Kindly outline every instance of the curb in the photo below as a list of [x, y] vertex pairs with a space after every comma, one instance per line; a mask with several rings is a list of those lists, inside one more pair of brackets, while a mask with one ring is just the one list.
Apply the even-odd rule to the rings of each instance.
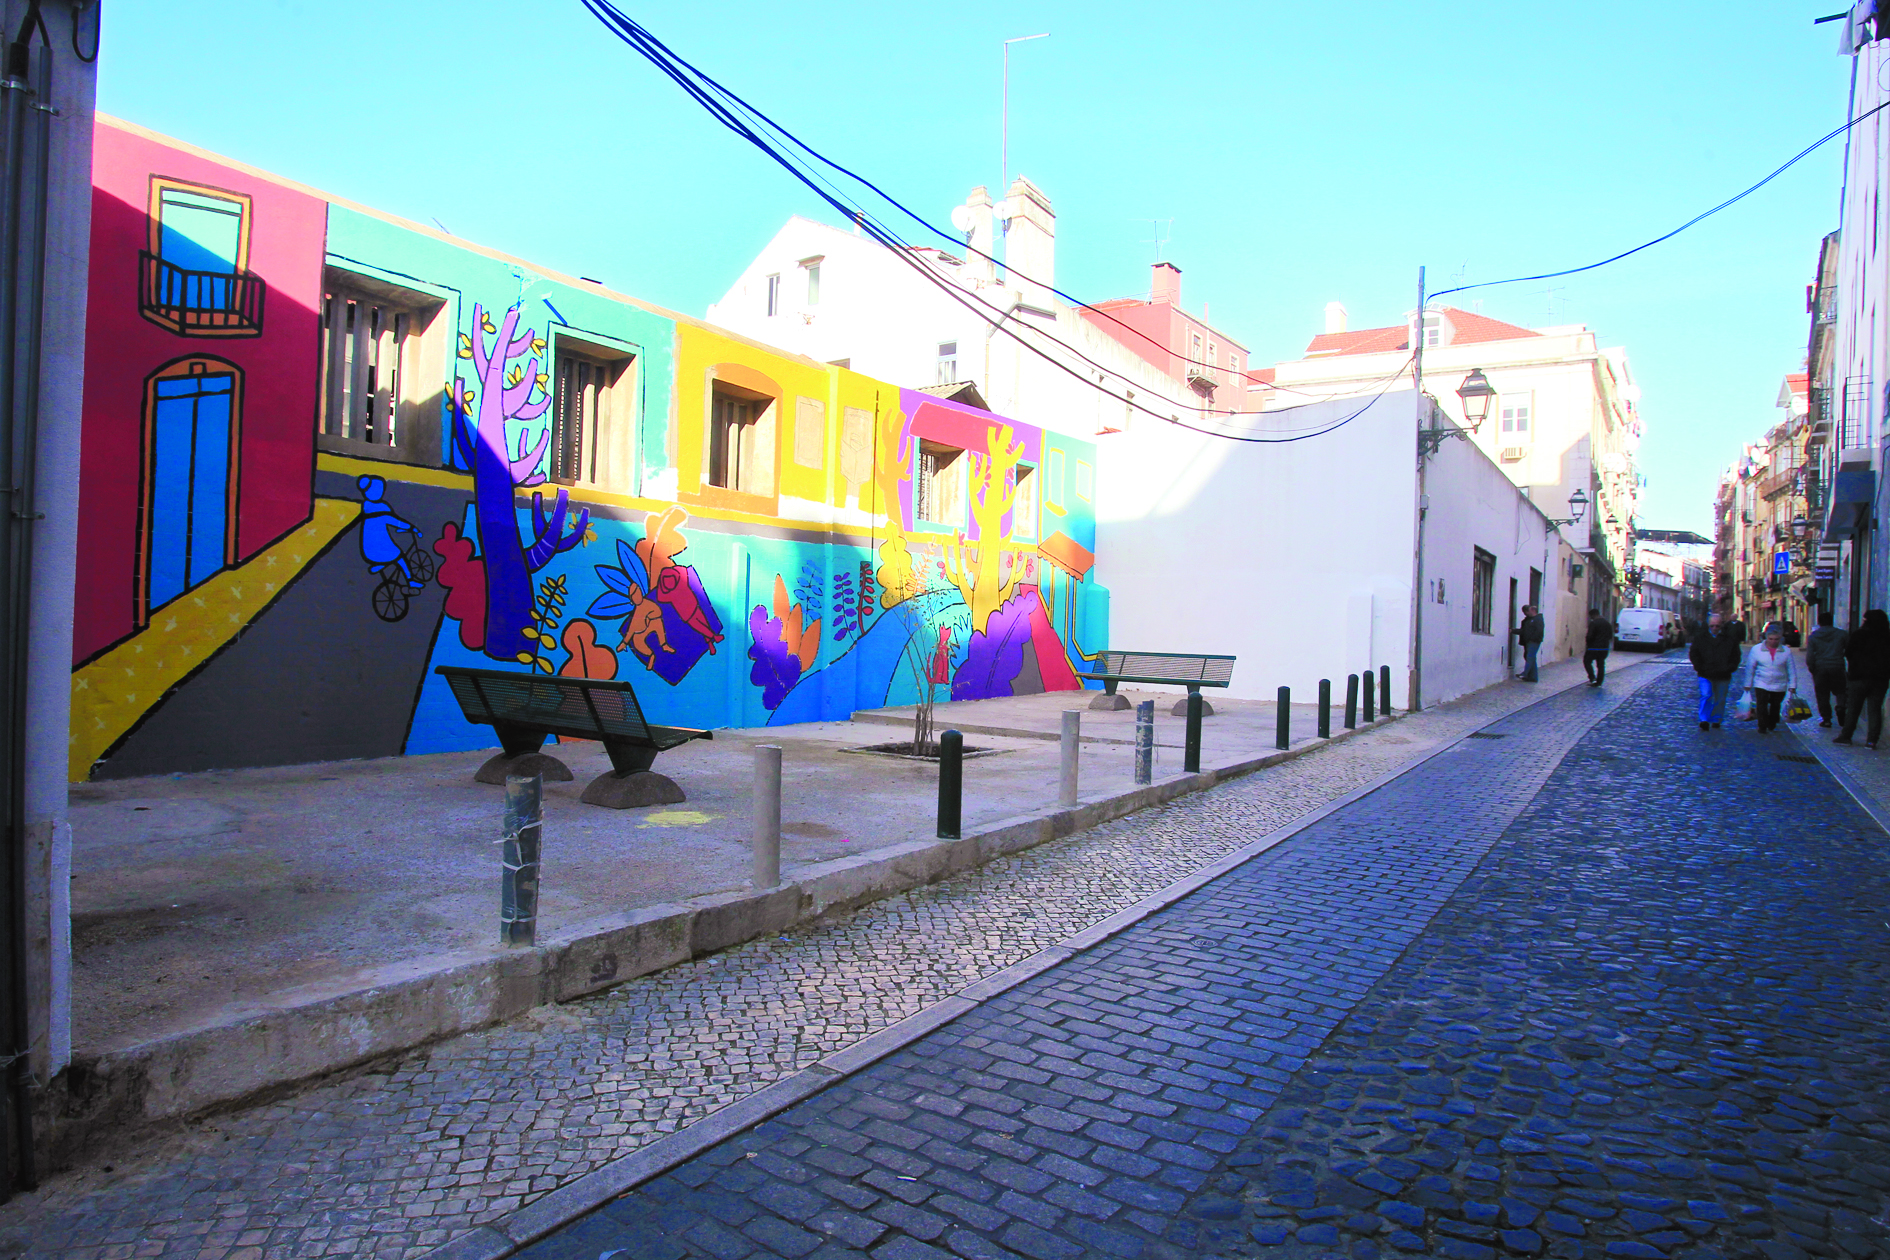
[[[1062, 940], [985, 977], [918, 1012], [706, 1116], [575, 1179], [530, 1204], [420, 1255], [415, 1260], [503, 1260], [557, 1229], [817, 1093], [830, 1084], [901, 1049], [967, 1012], [1127, 929], [1467, 741], [1474, 732], [1467, 732], [1400, 767], [1217, 859], [1155, 893]], [[1356, 734], [1350, 730], [1330, 740], [1240, 763], [1240, 771], [1225, 767], [1153, 786], [1190, 785], [1162, 799], [1171, 799], [1291, 758]], [[1550, 692], [1476, 729], [1507, 721], [1582, 684], [1577, 682]], [[1374, 727], [1395, 719], [1377, 718]]]
[[515, 1019], [538, 1006], [569, 1001], [656, 971], [954, 876], [993, 861], [1316, 751], [1402, 718], [1399, 713], [1284, 750], [1233, 760], [1065, 807], [1050, 807], [993, 821], [959, 840], [915, 839], [795, 869], [790, 882], [762, 891], [736, 890], [641, 907], [570, 926], [535, 946], [499, 953], [467, 952], [409, 960], [360, 974], [349, 983], [287, 989], [237, 1012], [232, 1022], [94, 1055], [75, 1056], [65, 1096], [46, 1119], [55, 1167], [77, 1161], [95, 1139], [265, 1099], [298, 1084], [354, 1069], [439, 1040]]

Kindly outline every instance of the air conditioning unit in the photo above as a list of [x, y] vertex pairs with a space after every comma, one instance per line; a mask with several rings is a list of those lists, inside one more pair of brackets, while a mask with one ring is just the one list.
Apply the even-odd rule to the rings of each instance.
[[1499, 459], [1505, 463], [1521, 461], [1527, 456], [1527, 449], [1523, 447], [1506, 447], [1499, 450]]

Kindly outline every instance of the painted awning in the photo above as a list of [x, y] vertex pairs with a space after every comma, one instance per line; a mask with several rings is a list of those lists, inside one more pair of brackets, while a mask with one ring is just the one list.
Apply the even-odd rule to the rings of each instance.
[[1852, 537], [1860, 525], [1869, 521], [1875, 497], [1874, 473], [1867, 469], [1839, 470], [1832, 488], [1831, 506], [1823, 534], [1824, 541], [1833, 541]]

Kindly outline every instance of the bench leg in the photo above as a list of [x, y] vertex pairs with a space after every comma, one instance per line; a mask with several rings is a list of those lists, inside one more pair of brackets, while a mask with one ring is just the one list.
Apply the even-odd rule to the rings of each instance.
[[[1188, 697], [1184, 696], [1174, 704], [1171, 710], [1171, 715], [1185, 718], [1187, 714]], [[1201, 705], [1202, 713], [1204, 717], [1213, 715], [1214, 711], [1210, 704], [1203, 695]], [[1193, 694], [1199, 692], [1199, 688], [1190, 687], [1188, 693]]]
[[547, 781], [566, 782], [575, 777], [559, 758], [541, 752], [547, 733], [505, 724], [496, 724], [495, 729], [504, 751], [488, 759], [475, 774], [475, 782], [503, 786], [508, 775], [528, 776], [539, 773]]
[[682, 803], [687, 799], [679, 786], [672, 780], [651, 770], [657, 749], [607, 741], [606, 748], [614, 770], [593, 780], [579, 798], [585, 803], [607, 808], [622, 809]]
[[1092, 711], [1118, 711], [1132, 708], [1131, 702], [1127, 698], [1116, 693], [1117, 684], [1114, 680], [1106, 681], [1104, 693], [1093, 697], [1088, 706]]

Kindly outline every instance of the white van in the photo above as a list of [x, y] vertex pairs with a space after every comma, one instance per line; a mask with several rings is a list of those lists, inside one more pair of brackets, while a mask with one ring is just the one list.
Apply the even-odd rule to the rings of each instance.
[[1621, 609], [1616, 619], [1615, 649], [1630, 649], [1660, 652], [1666, 647], [1665, 625], [1668, 615], [1659, 609], [1643, 608]]

